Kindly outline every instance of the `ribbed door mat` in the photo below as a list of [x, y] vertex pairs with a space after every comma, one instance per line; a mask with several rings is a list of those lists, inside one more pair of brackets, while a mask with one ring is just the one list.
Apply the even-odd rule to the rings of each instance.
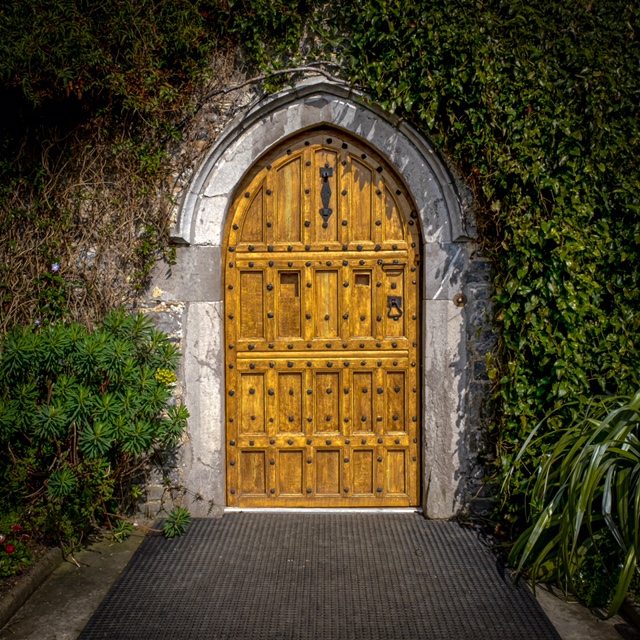
[[232, 513], [219, 520], [195, 520], [184, 537], [168, 541], [160, 536], [148, 536], [83, 631], [79, 639], [156, 640], [217, 639], [364, 640], [426, 639], [431, 640], [560, 640], [558, 635], [524, 584], [514, 585], [475, 533], [452, 522], [427, 521], [417, 514], [315, 514]]

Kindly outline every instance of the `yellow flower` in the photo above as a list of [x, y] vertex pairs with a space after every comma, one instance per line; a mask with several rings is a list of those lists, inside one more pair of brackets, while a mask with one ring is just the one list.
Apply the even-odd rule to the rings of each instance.
[[169, 370], [160, 368], [156, 371], [155, 377], [158, 382], [162, 384], [168, 385], [176, 382], [177, 378], [174, 372]]

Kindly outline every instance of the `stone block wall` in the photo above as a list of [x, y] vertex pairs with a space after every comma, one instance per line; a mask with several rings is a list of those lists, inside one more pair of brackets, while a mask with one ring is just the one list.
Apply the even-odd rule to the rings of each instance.
[[[175, 505], [180, 507], [185, 490], [182, 483], [182, 446], [168, 452], [153, 460], [151, 465], [145, 470], [145, 484], [139, 507], [142, 516], [147, 519], [153, 519], [168, 512]], [[183, 343], [182, 323], [186, 304], [180, 301], [161, 301], [162, 291], [155, 285], [139, 303], [139, 310], [147, 315], [153, 322], [157, 329], [168, 335], [170, 340], [182, 351]], [[179, 403], [183, 401], [182, 373], [179, 369], [177, 373], [178, 380], [174, 389], [172, 402]]]
[[469, 356], [468, 366], [470, 370], [467, 405], [467, 426], [465, 443], [467, 466], [462, 470], [464, 491], [461, 499], [466, 512], [471, 516], [488, 517], [493, 509], [493, 496], [485, 481], [486, 463], [490, 461], [491, 453], [488, 448], [487, 435], [488, 426], [492, 418], [491, 385], [487, 373], [487, 357], [496, 347], [498, 336], [493, 324], [491, 265], [480, 249], [473, 246], [471, 250], [469, 268], [466, 274], [463, 289], [467, 302], [465, 309], [468, 318], [466, 326], [466, 343]]

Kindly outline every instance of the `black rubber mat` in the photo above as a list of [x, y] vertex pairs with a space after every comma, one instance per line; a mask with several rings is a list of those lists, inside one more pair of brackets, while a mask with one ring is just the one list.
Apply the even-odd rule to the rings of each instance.
[[524, 584], [514, 585], [473, 531], [452, 522], [427, 521], [417, 514], [305, 514], [233, 513], [220, 520], [195, 520], [184, 537], [170, 540], [157, 536], [147, 537], [84, 630], [79, 639], [158, 640], [215, 639], [364, 640], [426, 639], [431, 640], [560, 640], [558, 635]]

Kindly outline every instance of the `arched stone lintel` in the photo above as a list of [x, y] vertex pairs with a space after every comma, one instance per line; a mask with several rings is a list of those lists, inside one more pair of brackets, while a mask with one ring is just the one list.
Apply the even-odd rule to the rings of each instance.
[[425, 242], [447, 243], [464, 241], [474, 237], [475, 231], [462, 217], [462, 209], [454, 181], [445, 164], [426, 140], [403, 120], [366, 101], [366, 97], [343, 85], [315, 79], [300, 84], [295, 88], [271, 96], [255, 104], [230, 123], [197, 172], [185, 197], [177, 225], [172, 234], [174, 241], [198, 245], [221, 245], [223, 223], [236, 186], [258, 158], [290, 136], [306, 129], [324, 125], [340, 128], [368, 143], [383, 154], [405, 181], [418, 207]]

